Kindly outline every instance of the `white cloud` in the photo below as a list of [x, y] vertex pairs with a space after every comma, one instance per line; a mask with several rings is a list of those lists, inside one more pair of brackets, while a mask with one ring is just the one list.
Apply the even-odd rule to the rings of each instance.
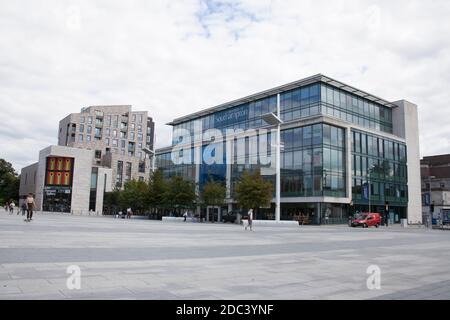
[[418, 104], [420, 109], [421, 150], [424, 155], [450, 152], [450, 137], [446, 127], [450, 112], [448, 108], [450, 75], [450, 23], [447, 18], [450, 11], [450, 3], [444, 0], [426, 1], [359, 1], [235, 0], [226, 2], [190, 0], [178, 1], [54, 1], [5, 1], [0, 8], [0, 109], [2, 121], [0, 128], [0, 156], [11, 161], [17, 169], [36, 161], [38, 150], [50, 144], [55, 144], [59, 120], [84, 106], [100, 104], [132, 104], [135, 109], [147, 109], [157, 122], [157, 145], [162, 146], [170, 143], [171, 129], [164, 125], [174, 118], [265, 89], [317, 73], [323, 73], [390, 100], [406, 99]]

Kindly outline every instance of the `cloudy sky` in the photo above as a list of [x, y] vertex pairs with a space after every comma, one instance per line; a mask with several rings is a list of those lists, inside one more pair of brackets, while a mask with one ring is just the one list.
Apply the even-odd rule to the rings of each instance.
[[322, 73], [392, 101], [405, 98], [419, 105], [421, 155], [450, 153], [450, 44], [450, 0], [365, 1], [361, 0], [330, 1], [308, 0], [237, 0], [223, 1], [201, 0], [70, 1], [2, 0], [0, 7], [0, 157], [8, 160], [18, 169], [36, 161], [40, 149], [57, 142], [58, 120], [89, 105], [130, 104], [137, 110], [148, 110], [156, 122], [157, 147], [168, 145], [172, 130], [164, 124], [177, 117], [314, 74]]

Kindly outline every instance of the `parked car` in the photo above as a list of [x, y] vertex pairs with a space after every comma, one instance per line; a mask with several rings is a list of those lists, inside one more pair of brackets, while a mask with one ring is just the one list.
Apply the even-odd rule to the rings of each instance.
[[369, 228], [367, 227], [375, 226], [377, 229], [381, 222], [381, 217], [379, 213], [362, 213], [358, 215], [352, 220], [351, 225], [352, 227], [356, 227], [360, 226], [364, 228]]

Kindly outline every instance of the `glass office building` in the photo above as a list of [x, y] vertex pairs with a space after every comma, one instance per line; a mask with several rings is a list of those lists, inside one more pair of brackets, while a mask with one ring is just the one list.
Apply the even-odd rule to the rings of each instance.
[[[390, 102], [320, 74], [233, 101], [173, 120], [169, 125], [173, 126], [172, 146], [157, 150], [157, 166], [167, 178], [173, 175], [181, 175], [197, 184], [199, 191], [208, 179], [224, 182], [227, 187], [227, 205], [222, 211], [239, 209], [233, 198], [235, 184], [244, 171], [260, 170], [265, 179], [275, 183], [276, 172], [270, 164], [260, 162], [257, 157], [262, 141], [269, 156], [273, 155], [276, 134], [272, 131], [262, 139], [260, 129], [273, 129], [261, 116], [270, 113], [278, 114], [282, 121], [280, 138], [283, 147], [281, 154], [281, 220], [294, 220], [301, 214], [309, 224], [346, 223], [349, 215], [357, 211], [384, 212], [388, 202], [391, 222], [398, 222], [404, 218], [413, 223], [421, 223], [420, 202], [420, 182], [417, 122], [417, 106], [404, 100]], [[193, 160], [196, 148], [203, 152], [210, 141], [203, 136], [208, 130], [215, 129], [215, 138], [220, 133], [225, 137], [228, 129], [244, 131], [240, 138], [238, 134], [233, 142], [243, 138], [245, 152], [240, 153], [227, 147], [226, 142], [214, 142], [223, 152], [223, 161], [230, 155], [232, 162], [211, 163], [207, 162], [175, 164], [172, 157], [173, 147], [186, 143], [186, 136], [180, 136], [181, 129], [188, 133], [193, 141], [200, 141], [200, 146], [193, 144], [189, 150]], [[272, 207], [258, 210], [257, 219], [274, 220], [275, 192]], [[250, 130], [259, 142], [257, 149], [250, 147], [251, 135]]]

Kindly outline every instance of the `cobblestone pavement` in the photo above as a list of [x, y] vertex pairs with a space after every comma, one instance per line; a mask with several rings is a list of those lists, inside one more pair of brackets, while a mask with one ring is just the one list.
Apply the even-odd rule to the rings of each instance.
[[[241, 226], [228, 224], [164, 223], [160, 221], [115, 219], [103, 217], [86, 217], [37, 214], [32, 222], [26, 224], [21, 216], [10, 215], [0, 211], [0, 299], [302, 299], [450, 299], [450, 232], [417, 228], [402, 229], [398, 226], [375, 229], [354, 229], [343, 226], [324, 226], [282, 227], [256, 226], [253, 232], [243, 230]], [[81, 274], [81, 289], [69, 290], [67, 286], [68, 277], [67, 268], [72, 265], [80, 266]], [[381, 268], [380, 289], [369, 290], [367, 284], [367, 268], [373, 264]]]

